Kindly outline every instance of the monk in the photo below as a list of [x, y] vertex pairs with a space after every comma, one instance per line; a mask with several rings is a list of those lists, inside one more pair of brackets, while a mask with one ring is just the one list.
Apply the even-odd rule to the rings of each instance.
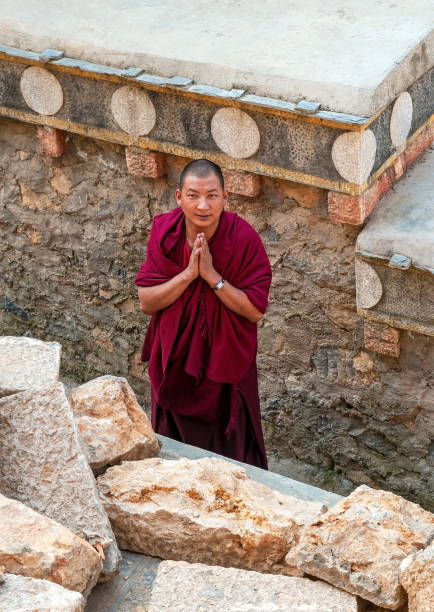
[[252, 465], [268, 469], [261, 424], [256, 364], [257, 342], [257, 323], [266, 311], [271, 280], [271, 267], [260, 237], [250, 225], [235, 213], [224, 211], [228, 197], [220, 167], [210, 161], [203, 159], [190, 162], [181, 173], [179, 188], [176, 192], [177, 209], [154, 217], [147, 249], [146, 259], [135, 279], [141, 310], [152, 317], [143, 346], [142, 361], [149, 361], [152, 425], [157, 433]]

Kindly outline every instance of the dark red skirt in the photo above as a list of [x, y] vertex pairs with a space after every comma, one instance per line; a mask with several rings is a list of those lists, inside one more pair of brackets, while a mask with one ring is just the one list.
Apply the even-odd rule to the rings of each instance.
[[[234, 414], [233, 397], [233, 385], [222, 382], [218, 399], [217, 418], [212, 422], [206, 422], [176, 412], [176, 389], [173, 393], [173, 410], [164, 409], [156, 403], [155, 393], [151, 392], [152, 402], [152, 425], [155, 432], [175, 440], [194, 446], [267, 470], [268, 466], [261, 426], [259, 400], [257, 390], [256, 364], [241, 383], [237, 385], [236, 421], [229, 424]], [[187, 388], [191, 383], [189, 374], [184, 374]], [[181, 387], [182, 381], [178, 379], [177, 384]]]

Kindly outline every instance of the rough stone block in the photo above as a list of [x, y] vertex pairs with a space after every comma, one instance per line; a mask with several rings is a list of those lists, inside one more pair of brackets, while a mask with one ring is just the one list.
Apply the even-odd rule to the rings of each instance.
[[65, 151], [66, 136], [64, 131], [55, 128], [47, 127], [38, 127], [37, 132], [39, 143], [40, 153], [43, 155], [53, 157], [61, 157]]
[[2, 336], [0, 340], [0, 397], [29, 389], [39, 389], [54, 382], [58, 381], [62, 346], [56, 342], [44, 342], [40, 340], [26, 337]]
[[157, 179], [163, 177], [167, 171], [167, 163], [165, 154], [131, 146], [125, 148], [125, 153], [128, 171], [131, 174], [135, 176], [153, 178]]
[[431, 144], [434, 140], [434, 121], [426, 126], [410, 144], [406, 149], [401, 156], [404, 160], [405, 166], [407, 167], [411, 165]]
[[279, 187], [286, 197], [296, 201], [301, 207], [311, 209], [316, 208], [326, 197], [326, 190], [316, 187], [288, 181], [280, 180], [279, 183]]
[[345, 194], [332, 191], [328, 192], [328, 210], [331, 221], [338, 223], [343, 223], [355, 225], [361, 225], [364, 221], [374, 209], [378, 202], [391, 187], [394, 179], [394, 170], [392, 168], [385, 171], [381, 177], [368, 189], [362, 194], [358, 196], [352, 196]]
[[360, 596], [376, 605], [395, 610], [405, 603], [406, 595], [399, 582], [399, 567], [404, 558], [426, 546], [434, 534], [434, 516], [417, 505], [389, 492], [371, 489], [363, 484], [346, 498], [338, 502], [331, 510], [308, 526], [304, 531], [297, 547], [291, 551], [287, 557], [288, 562], [313, 575], [349, 592]]
[[297, 542], [304, 525], [318, 517], [326, 507], [319, 502], [305, 502], [280, 493], [249, 479], [245, 470], [229, 462], [214, 457], [197, 460], [182, 459], [177, 461], [153, 459], [125, 463], [108, 469], [98, 480], [100, 494], [121, 547], [162, 558], [237, 567], [271, 573], [289, 573], [293, 571], [283, 563], [284, 556]]
[[395, 344], [384, 342], [377, 340], [373, 339], [365, 340], [365, 347], [366, 349], [376, 353], [395, 358], [399, 358], [400, 354], [400, 343]]
[[401, 564], [400, 569], [400, 580], [401, 584], [407, 592], [408, 596], [408, 606], [409, 612], [432, 612], [434, 609], [434, 540], [427, 548], [404, 559]]
[[23, 502], [34, 510], [57, 521], [94, 545], [99, 545], [106, 550], [102, 578], [118, 572], [120, 557], [109, 521], [100, 501], [94, 477], [87, 461], [73, 413], [61, 383], [54, 383], [38, 391], [26, 391], [0, 399], [0, 449], [0, 491], [5, 495]]
[[399, 330], [380, 324], [366, 322], [364, 330], [364, 340], [366, 349], [370, 350], [377, 353], [397, 358], [399, 357], [400, 353]]
[[226, 190], [231, 193], [252, 197], [258, 196], [261, 190], [261, 183], [260, 176], [254, 173], [230, 171], [226, 170], [223, 172], [225, 187]]
[[3, 612], [81, 612], [84, 610], [85, 600], [80, 593], [72, 591], [52, 582], [21, 576], [10, 574], [5, 574], [3, 584], [0, 585], [0, 610]]
[[207, 610], [220, 610], [226, 612], [253, 611], [296, 612], [357, 612], [358, 608], [356, 597], [333, 587], [321, 581], [314, 581], [304, 578], [264, 574], [238, 569], [170, 561], [163, 561], [160, 565], [153, 587], [148, 612], [161, 612], [169, 610], [180, 612], [199, 612]]
[[102, 568], [102, 563], [96, 550], [86, 541], [55, 521], [32, 510], [24, 504], [0, 495], [0, 565], [4, 566], [6, 572], [47, 580], [59, 584], [68, 589], [81, 592], [86, 597], [97, 581]]
[[137, 401], [134, 392], [125, 378], [119, 378], [112, 376], [103, 376], [82, 385], [73, 391], [70, 396], [70, 401], [86, 450], [90, 466], [96, 470], [108, 465], [112, 465], [122, 460], [136, 460], [159, 455], [160, 444], [153, 430], [149, 420]]

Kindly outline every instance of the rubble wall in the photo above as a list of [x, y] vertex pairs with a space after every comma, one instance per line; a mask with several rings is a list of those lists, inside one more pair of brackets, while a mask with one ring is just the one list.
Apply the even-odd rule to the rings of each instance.
[[[434, 398], [433, 383], [434, 339], [402, 331], [400, 359], [380, 356], [363, 348], [363, 320], [357, 316], [355, 303], [354, 248], [359, 228], [330, 222], [327, 216], [326, 192], [264, 177], [261, 195], [255, 198], [230, 195], [230, 208], [248, 220], [260, 233], [271, 260], [274, 274], [269, 311], [259, 326], [259, 354], [260, 390], [270, 469], [345, 494], [361, 483], [389, 489], [434, 510]], [[180, 170], [187, 160], [168, 156], [168, 176], [159, 180], [137, 178], [127, 174], [124, 147], [69, 134], [66, 153], [59, 159], [40, 156], [35, 126], [0, 119], [0, 335], [30, 335], [63, 343], [63, 377], [82, 382], [105, 373], [127, 376], [143, 405], [149, 405], [149, 387], [144, 366], [140, 362], [140, 350], [148, 319], [138, 308], [133, 278], [145, 256], [145, 248], [153, 215], [172, 209]]]

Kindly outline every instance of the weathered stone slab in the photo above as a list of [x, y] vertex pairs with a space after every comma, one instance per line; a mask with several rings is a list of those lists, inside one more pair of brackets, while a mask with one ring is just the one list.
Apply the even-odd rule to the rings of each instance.
[[55, 521], [36, 512], [19, 502], [0, 495], [0, 563], [7, 572], [54, 582], [69, 589], [81, 592], [86, 597], [97, 581], [102, 568], [102, 563], [96, 550], [86, 541]]
[[408, 557], [402, 561], [400, 568], [400, 578], [401, 584], [408, 593], [409, 612], [431, 612], [434, 608], [434, 540], [430, 545], [425, 549]]
[[323, 579], [336, 586], [354, 594], [358, 595], [379, 606], [390, 609], [396, 609], [405, 602], [405, 594], [399, 582], [399, 569], [401, 561], [409, 555], [425, 547], [434, 533], [434, 515], [424, 510], [419, 506], [392, 493], [373, 489], [362, 485], [346, 498], [340, 501], [328, 512], [305, 529], [298, 545], [287, 557], [288, 564], [296, 565], [307, 573]]
[[[0, 21], [1, 44], [40, 51], [55, 31], [65, 55], [103, 64], [110, 61], [121, 68], [142, 66], [154, 74], [166, 77], [182, 75], [201, 83], [220, 88], [247, 87], [255, 94], [298, 101], [304, 98], [320, 102], [323, 107], [371, 116], [400, 92], [404, 91], [432, 65], [434, 53], [431, 25], [432, 3], [427, 0], [419, 0], [417, 5], [370, 0], [364, 3], [363, 9], [347, 2], [333, 5], [338, 10], [345, 10], [345, 18], [333, 11], [329, 13], [324, 4], [316, 0], [308, 5], [301, 3], [291, 4], [291, 11], [280, 10], [281, 4], [271, 6], [277, 12], [270, 15], [264, 11], [264, 4], [258, 0], [250, 0], [248, 19], [244, 19], [240, 28], [240, 4], [222, 2], [197, 4], [192, 16], [190, 3], [171, 2], [159, 4], [135, 3], [131, 15], [134, 21], [120, 18], [119, 5], [122, 11], [128, 6], [112, 0], [103, 4], [105, 27], [101, 28], [101, 12], [92, 12], [90, 5], [83, 0], [76, 2], [77, 11], [68, 15], [67, 19], [56, 11], [58, 4], [53, 0], [49, 0], [46, 5], [51, 17], [49, 25], [38, 12], [30, 20], [26, 3], [12, 3], [7, 13]], [[252, 52], [252, 41], [261, 38], [261, 53]], [[225, 43], [217, 45], [215, 41], [222, 34]], [[178, 30], [183, 32], [185, 37], [174, 37]], [[175, 50], [169, 56], [167, 49]], [[107, 39], [108, 29], [112, 35]]]
[[2, 336], [0, 340], [0, 397], [28, 389], [39, 389], [54, 382], [58, 381], [61, 355], [61, 345], [56, 342], [44, 342], [40, 340], [26, 337]]
[[207, 610], [219, 610], [227, 612], [256, 612], [260, 610], [278, 612], [357, 612], [357, 598], [323, 582], [296, 577], [272, 575], [238, 569], [186, 563], [182, 561], [165, 561], [160, 564], [157, 576], [153, 586], [148, 612], [161, 612], [169, 610], [180, 612], [201, 612]]
[[90, 467], [96, 470], [108, 465], [112, 465], [122, 460], [136, 460], [159, 455], [160, 445], [149, 420], [137, 401], [134, 392], [125, 378], [120, 378], [112, 376], [103, 376], [82, 385], [73, 391], [70, 396], [71, 405], [85, 446]]
[[0, 399], [0, 491], [5, 495], [23, 502], [34, 510], [57, 521], [94, 545], [101, 545], [105, 552], [106, 557], [101, 578], [109, 577], [118, 571], [120, 556], [108, 518], [99, 499], [94, 476], [88, 464], [71, 408], [62, 383], [55, 383], [38, 391], [26, 391]]
[[0, 586], [0, 610], [3, 612], [83, 612], [85, 601], [80, 593], [68, 590], [61, 586], [48, 581], [10, 574], [5, 574], [4, 581]]
[[183, 459], [173, 461], [156, 458], [122, 464], [108, 469], [98, 480], [101, 497], [121, 547], [166, 559], [208, 563], [272, 573], [293, 573], [283, 562], [284, 555], [298, 542], [303, 526], [319, 517], [326, 507], [321, 502], [305, 502], [280, 493], [249, 479], [245, 470], [221, 459], [207, 458], [194, 461]]

